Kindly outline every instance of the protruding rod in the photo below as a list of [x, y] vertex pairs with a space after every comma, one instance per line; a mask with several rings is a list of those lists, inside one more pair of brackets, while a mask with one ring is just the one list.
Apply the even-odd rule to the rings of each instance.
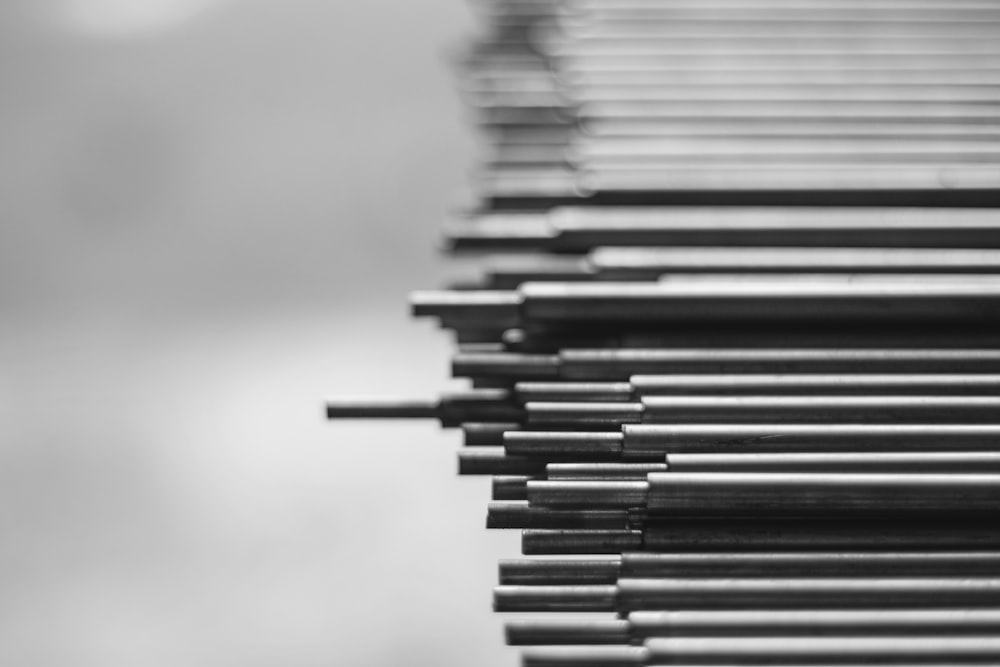
[[804, 609], [997, 607], [1000, 603], [1000, 578], [951, 576], [947, 577], [894, 578], [866, 577], [808, 578], [690, 578], [620, 579], [616, 586], [499, 586], [494, 588], [496, 611], [642, 611], [720, 609]]
[[702, 423], [669, 425], [626, 425], [622, 427], [624, 458], [641, 458], [676, 453], [695, 453], [842, 452], [1000, 452], [1000, 424], [864, 424], [842, 423], [810, 424], [726, 424]]
[[[937, 473], [1000, 473], [1000, 450], [992, 452], [932, 452], [784, 453], [762, 453], [667, 454], [667, 467], [672, 472], [828, 472]], [[553, 478], [551, 463], [548, 467], [549, 478]]]
[[742, 281], [670, 282], [648, 283], [640, 282], [526, 283], [518, 290], [524, 300], [520, 310], [522, 322], [598, 321], [614, 319], [620, 322], [669, 322], [717, 320], [787, 321], [843, 319], [877, 321], [910, 320], [960, 320], [991, 321], [1000, 318], [1000, 287], [996, 284], [978, 283], [936, 282], [930, 276], [920, 284], [867, 281], [835, 283], [826, 281], [797, 283], [773, 281], [760, 284]]
[[619, 586], [599, 585], [587, 586], [499, 586], [494, 589], [494, 610], [498, 612], [550, 611], [615, 611]]
[[488, 378], [531, 379], [561, 378], [586, 381], [625, 381], [637, 374], [698, 374], [755, 373], [778, 374], [803, 373], [843, 373], [996, 374], [1000, 369], [1000, 351], [992, 349], [902, 348], [709, 348], [692, 348], [562, 349], [559, 354], [493, 353], [458, 353], [453, 360], [453, 375]]
[[440, 404], [438, 400], [432, 399], [418, 399], [383, 397], [367, 399], [354, 399], [344, 398], [328, 399], [326, 406], [327, 419], [429, 419], [438, 418], [440, 411]]
[[488, 319], [489, 323], [499, 326], [509, 326], [516, 325], [521, 298], [516, 291], [454, 290], [415, 292], [410, 296], [414, 317], [431, 316], [447, 318], [452, 316], [469, 318]]
[[512, 529], [537, 528], [546, 529], [619, 530], [627, 528], [627, 513], [619, 510], [552, 510], [544, 508], [532, 507], [525, 501], [512, 501], [508, 502], [491, 502], [488, 507], [486, 527], [492, 529]]
[[437, 400], [383, 398], [369, 399], [329, 399], [326, 405], [327, 419], [345, 419], [349, 418], [382, 419], [437, 418], [446, 426], [455, 426], [467, 421], [497, 421], [522, 419], [521, 409], [513, 403], [511, 393], [505, 389], [474, 389], [468, 391], [447, 393]]
[[[664, 205], [675, 203], [706, 206], [724, 204], [732, 207], [789, 205], [822, 203], [831, 207], [852, 207], [875, 204], [902, 206], [919, 200], [929, 207], [960, 206], [994, 208], [1000, 205], [1000, 190], [993, 185], [1000, 181], [1000, 166], [984, 163], [915, 164], [901, 159], [890, 163], [852, 162], [827, 166], [800, 161], [768, 165], [744, 161], [707, 165], [652, 165], [648, 167], [597, 167], [579, 171], [566, 167], [503, 170], [495, 169], [480, 176], [477, 188], [493, 208], [543, 208], [580, 201], [581, 192], [594, 209], [629, 203], [636, 205]], [[942, 187], [941, 172], [945, 169], [951, 187]], [[779, 242], [762, 237], [756, 244], [775, 245]], [[969, 121], [986, 122], [994, 117], [985, 115]], [[883, 246], [889, 242], [878, 237], [872, 244]], [[797, 237], [789, 245], [809, 244]], [[834, 241], [838, 245], [853, 245], [848, 241]], [[955, 245], [969, 245], [956, 237]], [[718, 117], [727, 123], [738, 118]], [[637, 244], [631, 238], [626, 244]], [[708, 242], [699, 240], [697, 246]]]
[[893, 514], [928, 516], [1000, 515], [1000, 474], [826, 473], [691, 472], [649, 473], [646, 481], [568, 481], [540, 480], [528, 482], [528, 499], [533, 505], [557, 508], [647, 508], [651, 513], [675, 516], [778, 516], [823, 515], [831, 516]]
[[503, 435], [508, 432], [522, 429], [521, 423], [511, 422], [465, 422], [461, 425], [464, 435], [464, 445], [473, 447], [486, 446], [500, 446], [504, 444]]
[[537, 559], [501, 560], [499, 564], [499, 584], [504, 585], [558, 585], [571, 584], [578, 585], [615, 584], [621, 572], [621, 557], [597, 559]]
[[773, 610], [688, 610], [629, 613], [627, 619], [603, 620], [583, 620], [519, 619], [506, 622], [507, 645], [533, 646], [546, 645], [627, 645], [655, 637], [820, 637], [911, 636], [990, 635], [1000, 632], [1000, 609], [981, 609], [896, 609], [884, 610], [862, 609], [838, 610], [819, 609]]
[[[485, 303], [480, 307], [445, 311], [427, 304], [420, 312], [445, 317], [445, 322], [457, 327], [469, 322], [478, 327], [514, 327], [526, 322], [601, 321], [612, 318], [622, 322], [749, 321], [805, 321], [842, 319], [886, 322], [895, 320], [986, 321], [1000, 320], [1000, 281], [991, 275], [961, 275], [946, 277], [930, 273], [915, 281], [875, 274], [865, 277], [832, 276], [794, 281], [784, 278], [741, 278], [722, 275], [711, 278], [649, 282], [529, 282], [506, 294], [504, 305]], [[495, 293], [467, 291], [441, 292], [440, 303], [450, 303], [452, 294], [470, 300], [470, 295]]]
[[647, 423], [746, 423], [760, 420], [764, 422], [871, 423], [924, 421], [969, 423], [990, 423], [1000, 412], [1000, 396], [938, 396], [774, 395], [760, 396], [670, 395], [642, 397], [641, 402], [529, 402], [524, 405], [528, 424], [538, 427], [614, 428], [624, 424]]
[[957, 573], [970, 576], [1000, 576], [1000, 551], [974, 549], [959, 551], [877, 551], [703, 551], [670, 553], [628, 552], [611, 559], [543, 560], [518, 560], [500, 561], [499, 584], [541, 585], [614, 584], [619, 578], [742, 577], [930, 577], [952, 576]]
[[505, 627], [506, 644], [513, 646], [553, 645], [628, 645], [634, 633], [628, 620], [552, 620], [524, 619], [509, 621]]
[[458, 454], [459, 466], [459, 475], [511, 475], [515, 476], [526, 475], [543, 475], [545, 471], [546, 460], [521, 456], [507, 455], [502, 448], [494, 447], [481, 447], [460, 450]]
[[492, 499], [496, 501], [514, 501], [527, 500], [527, 481], [532, 477], [520, 475], [495, 475], [492, 479]]
[[547, 216], [532, 215], [515, 227], [499, 221], [494, 225], [464, 225], [451, 230], [450, 242], [455, 249], [513, 246], [536, 247], [583, 252], [602, 246], [730, 246], [797, 247], [1000, 248], [1000, 218], [995, 210], [891, 208], [761, 207], [606, 207], [566, 207], [557, 209]]

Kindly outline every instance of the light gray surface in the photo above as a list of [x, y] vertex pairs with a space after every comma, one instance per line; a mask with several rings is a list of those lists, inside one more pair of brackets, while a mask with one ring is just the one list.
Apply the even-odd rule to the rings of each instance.
[[472, 159], [472, 137], [455, 96], [446, 58], [472, 26], [459, 0], [368, 2], [232, 0], [198, 16], [196, 0], [164, 4], [163, 26], [125, 0], [18, 0], [0, 4], [0, 591], [0, 665], [106, 666], [513, 665], [517, 657], [501, 645], [500, 621], [488, 612], [497, 557], [517, 554], [517, 537], [483, 530], [488, 483], [454, 478], [457, 437], [429, 424], [326, 424], [321, 401], [327, 393], [427, 393], [445, 387], [447, 336], [406, 317], [405, 292], [439, 285], [444, 273], [433, 251], [434, 234]]

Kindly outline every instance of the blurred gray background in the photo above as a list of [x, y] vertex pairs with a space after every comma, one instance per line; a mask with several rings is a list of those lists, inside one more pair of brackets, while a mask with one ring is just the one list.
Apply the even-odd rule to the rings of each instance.
[[117, 666], [514, 665], [515, 654], [501, 646], [501, 623], [489, 611], [497, 557], [517, 555], [518, 536], [484, 531], [487, 481], [455, 478], [457, 436], [430, 423], [326, 424], [320, 407], [325, 394], [427, 394], [446, 388], [450, 339], [427, 323], [408, 321], [406, 293], [442, 284], [448, 271], [434, 249], [435, 233], [474, 159], [474, 138], [456, 94], [448, 60], [475, 26], [462, 0], [7, 0], [0, 4], [0, 637], [0, 665]]

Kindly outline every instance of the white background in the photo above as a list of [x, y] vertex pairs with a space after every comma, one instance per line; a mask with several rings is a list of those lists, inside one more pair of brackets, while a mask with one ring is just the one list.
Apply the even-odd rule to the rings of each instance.
[[428, 423], [328, 425], [321, 417], [326, 394], [429, 394], [447, 386], [449, 340], [445, 333], [407, 317], [406, 293], [445, 281], [445, 264], [434, 251], [435, 234], [474, 157], [473, 134], [456, 94], [449, 60], [474, 27], [460, 0], [228, 0], [6, 0], [0, 9], [0, 665], [61, 667], [397, 665], [514, 665], [517, 655], [502, 646], [501, 621], [489, 611], [497, 557], [517, 555], [517, 534], [488, 534], [484, 528], [488, 483], [455, 477], [458, 435]]

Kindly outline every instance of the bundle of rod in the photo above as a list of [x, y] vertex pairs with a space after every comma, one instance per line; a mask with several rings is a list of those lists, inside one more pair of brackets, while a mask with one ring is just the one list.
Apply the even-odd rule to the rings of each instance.
[[482, 192], [497, 208], [542, 208], [561, 203], [637, 204], [801, 203], [996, 204], [1000, 56], [996, 38], [1000, 14], [993, 0], [977, 2], [782, 0], [739, 3], [728, 0], [568, 0], [564, 2], [486, 2], [495, 29], [472, 54], [465, 86], [493, 140], [493, 152], [482, 176]]
[[1000, 208], [1000, 31], [1000, 0], [479, 0], [488, 28], [466, 58], [463, 84], [487, 138], [489, 154], [477, 181], [480, 205], [446, 227], [446, 248], [485, 257], [481, 280], [413, 295], [413, 311], [456, 333], [452, 371], [467, 387], [432, 399], [333, 399], [326, 404], [329, 418], [433, 418], [464, 433], [459, 473], [494, 477], [486, 526], [522, 530], [523, 559], [502, 561], [494, 608], [501, 612], [548, 612], [509, 623], [507, 642], [525, 647], [524, 666], [613, 665], [1000, 664]]

